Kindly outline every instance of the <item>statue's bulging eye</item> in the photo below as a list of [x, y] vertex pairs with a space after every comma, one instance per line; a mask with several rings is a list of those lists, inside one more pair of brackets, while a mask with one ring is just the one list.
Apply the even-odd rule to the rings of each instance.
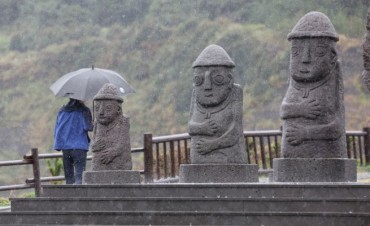
[[298, 56], [299, 54], [300, 49], [297, 47], [292, 47], [291, 50], [291, 55], [294, 57]]
[[107, 111], [111, 111], [113, 108], [113, 106], [111, 105], [106, 105], [105, 108]]
[[315, 56], [321, 57], [325, 55], [327, 51], [327, 47], [323, 46], [319, 46], [315, 48]]
[[222, 85], [224, 83], [225, 79], [225, 77], [223, 75], [219, 74], [216, 75], [212, 77], [213, 81], [216, 85]]
[[203, 77], [198, 75], [197, 75], [193, 77], [193, 82], [195, 86], [200, 86], [203, 82]]
[[94, 108], [95, 111], [99, 111], [100, 107], [100, 104], [96, 104]]

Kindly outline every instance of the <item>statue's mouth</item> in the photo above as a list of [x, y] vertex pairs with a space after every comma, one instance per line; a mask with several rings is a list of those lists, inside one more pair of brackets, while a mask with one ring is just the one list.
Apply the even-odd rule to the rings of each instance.
[[299, 71], [303, 74], [307, 74], [311, 72], [308, 70], [301, 70]]
[[209, 94], [205, 94], [205, 97], [212, 97], [214, 95], [211, 93], [207, 93]]

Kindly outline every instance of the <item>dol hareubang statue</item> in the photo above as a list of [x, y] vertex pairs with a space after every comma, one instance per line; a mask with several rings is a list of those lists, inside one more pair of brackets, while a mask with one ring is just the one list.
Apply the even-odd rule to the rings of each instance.
[[189, 128], [189, 133], [191, 137], [191, 148], [190, 152], [191, 164], [184, 164], [180, 165], [179, 178], [179, 183], [233, 183], [258, 182], [258, 166], [255, 164], [247, 164], [247, 157], [243, 132], [242, 112], [243, 100], [242, 89], [238, 84], [234, 84], [232, 69], [236, 66], [224, 49], [217, 45], [210, 45], [203, 50], [192, 65], [193, 69], [193, 93], [191, 101]]
[[301, 18], [288, 36], [291, 47], [289, 86], [281, 107], [281, 116], [283, 120], [282, 147], [282, 158], [274, 158], [273, 163], [273, 177], [275, 182], [351, 182], [356, 181], [356, 160], [348, 159], [346, 153], [345, 116], [343, 97], [343, 80], [337, 55], [336, 44], [339, 38], [332, 24], [327, 16], [319, 12], [310, 12]]
[[83, 184], [117, 184], [140, 183], [140, 173], [137, 171], [132, 171], [132, 166], [131, 151], [129, 131], [130, 127], [129, 118], [123, 115], [122, 110], [122, 105], [123, 99], [119, 94], [119, 90], [115, 85], [107, 83], [100, 90], [94, 98], [95, 103], [94, 110], [95, 121], [94, 126], [94, 131], [90, 147], [93, 156], [92, 159], [92, 171], [85, 171], [83, 177]]
[[245, 140], [243, 134], [242, 111], [242, 88], [237, 84], [233, 83], [232, 69], [235, 67], [234, 63], [226, 52], [222, 47], [215, 45], [210, 45], [202, 51], [193, 64], [194, 71], [193, 84], [193, 92], [191, 104], [189, 127], [189, 133], [191, 137], [191, 164], [206, 163], [247, 163], [245, 147]]
[[281, 117], [284, 121], [283, 129], [282, 148], [283, 158], [342, 158], [346, 157], [345, 135], [345, 122], [343, 98], [343, 81], [339, 63], [337, 58], [336, 43], [338, 40], [338, 36], [332, 24], [327, 16], [319, 12], [310, 12], [301, 18], [288, 36], [288, 40], [291, 41], [290, 76], [289, 86], [281, 107]]
[[129, 118], [124, 116], [122, 112], [122, 104], [123, 100], [119, 93], [118, 89], [112, 84], [104, 84], [104, 86], [94, 98], [95, 103], [94, 110], [94, 114], [96, 119], [94, 127], [94, 132], [90, 147], [93, 154], [92, 169], [93, 171], [106, 170], [131, 170], [132, 168], [131, 152], [129, 132], [130, 125], [129, 122]]

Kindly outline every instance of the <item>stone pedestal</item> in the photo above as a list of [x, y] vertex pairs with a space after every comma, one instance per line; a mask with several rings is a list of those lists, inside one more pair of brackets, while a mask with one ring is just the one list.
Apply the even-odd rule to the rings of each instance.
[[127, 184], [136, 183], [134, 184], [140, 183], [140, 174], [138, 171], [126, 170], [107, 170], [105, 171], [85, 171], [83, 174], [83, 184]]
[[180, 166], [179, 179], [179, 183], [237, 183], [254, 182], [258, 182], [258, 166], [250, 164], [184, 164]]
[[275, 182], [357, 182], [357, 175], [356, 160], [352, 159], [344, 159], [336, 158], [338, 159], [313, 158], [309, 159], [303, 158], [279, 158], [273, 160], [273, 164], [274, 172], [273, 178]]

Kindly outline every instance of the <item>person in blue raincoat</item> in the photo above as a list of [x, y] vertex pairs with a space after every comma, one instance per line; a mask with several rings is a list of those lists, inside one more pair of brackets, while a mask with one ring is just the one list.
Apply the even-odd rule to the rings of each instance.
[[82, 184], [82, 174], [86, 167], [87, 152], [89, 148], [90, 138], [89, 140], [88, 131], [93, 131], [92, 117], [90, 109], [81, 100], [70, 99], [69, 102], [60, 109], [57, 116], [54, 133], [54, 150], [62, 151], [63, 155], [63, 161], [66, 183], [67, 184]]

